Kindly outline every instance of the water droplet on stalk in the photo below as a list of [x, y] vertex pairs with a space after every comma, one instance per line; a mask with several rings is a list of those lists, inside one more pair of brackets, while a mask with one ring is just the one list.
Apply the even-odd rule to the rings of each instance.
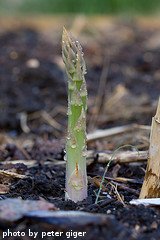
[[76, 148], [76, 144], [72, 144], [71, 147], [71, 148], [75, 149]]
[[82, 153], [82, 156], [85, 157], [87, 156], [87, 152], [86, 151]]

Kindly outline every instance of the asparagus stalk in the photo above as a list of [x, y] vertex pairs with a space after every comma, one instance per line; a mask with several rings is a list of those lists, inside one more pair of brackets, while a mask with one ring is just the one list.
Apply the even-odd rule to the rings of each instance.
[[150, 138], [149, 157], [147, 164], [147, 167], [143, 184], [141, 189], [140, 198], [160, 198], [160, 97], [159, 100], [156, 113], [156, 114], [152, 119], [151, 131]]
[[84, 59], [82, 49], [78, 41], [75, 41], [73, 37], [64, 28], [62, 38], [62, 57], [65, 65], [66, 71], [68, 78], [68, 133], [66, 143], [66, 192], [65, 196], [66, 200], [70, 199], [75, 202], [81, 201], [87, 197], [87, 185], [86, 162], [86, 121], [87, 99], [87, 92], [85, 79], [84, 75], [86, 74], [86, 68]]

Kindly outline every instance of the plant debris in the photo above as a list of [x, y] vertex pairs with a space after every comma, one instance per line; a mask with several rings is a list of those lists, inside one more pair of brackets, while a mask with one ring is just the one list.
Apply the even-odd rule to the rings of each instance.
[[9, 198], [0, 201], [0, 223], [12, 223], [20, 219], [26, 214], [32, 211], [39, 210], [57, 210], [57, 209], [54, 205], [43, 200], [33, 201], [35, 200], [29, 200], [13, 199]]

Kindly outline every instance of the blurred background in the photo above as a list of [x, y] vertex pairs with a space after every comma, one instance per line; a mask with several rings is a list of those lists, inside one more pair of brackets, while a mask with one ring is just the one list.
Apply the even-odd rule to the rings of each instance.
[[160, 0], [154, 0], [78, 0], [0, 0], [0, 118], [0, 130], [12, 137], [25, 136], [48, 138], [63, 138], [66, 132], [67, 120], [67, 82], [61, 55], [61, 33], [64, 25], [79, 40], [82, 45], [87, 66], [87, 73], [86, 77], [88, 88], [88, 107], [87, 128], [89, 133], [99, 128], [107, 128], [134, 123], [144, 125], [150, 125], [152, 116], [154, 115], [160, 91], [160, 13]]
[[67, 13], [72, 13], [95, 14], [147, 14], [158, 13], [160, 9], [160, 0], [140, 0], [142, 1], [134, 0], [107, 0], [109, 1], [103, 0], [77, 0], [79, 1], [71, 0], [15, 0], [1, 0], [0, 3], [1, 12], [7, 14], [16, 13], [20, 14], [25, 13], [23, 14], [33, 13], [44, 14]]

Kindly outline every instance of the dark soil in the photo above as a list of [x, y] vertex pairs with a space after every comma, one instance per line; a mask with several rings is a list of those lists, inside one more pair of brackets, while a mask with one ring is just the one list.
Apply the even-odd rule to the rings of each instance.
[[[143, 180], [146, 163], [136, 163], [124, 164], [112, 163], [106, 175], [111, 178], [122, 177], [135, 180], [131, 182], [116, 182], [108, 179], [104, 183], [104, 188], [99, 197], [99, 203], [95, 204], [96, 194], [100, 181], [105, 169], [105, 164], [100, 164], [95, 157], [93, 162], [88, 164], [88, 198], [79, 204], [64, 200], [65, 178], [64, 143], [66, 124], [66, 108], [67, 102], [65, 76], [57, 60], [61, 52], [59, 41], [52, 43], [36, 30], [28, 28], [22, 28], [0, 33], [0, 115], [1, 141], [0, 156], [1, 160], [0, 169], [9, 170], [27, 177], [23, 179], [11, 178], [11, 179], [0, 177], [0, 184], [9, 185], [9, 191], [0, 195], [1, 200], [9, 197], [35, 200], [44, 199], [56, 205], [60, 210], [77, 210], [95, 213], [102, 213], [110, 217], [104, 225], [97, 224], [79, 229], [87, 232], [87, 236], [82, 239], [103, 239], [128, 240], [135, 239], [139, 240], [160, 239], [160, 213], [158, 208], [130, 205], [128, 201], [138, 198]], [[84, 44], [88, 68], [87, 81], [89, 96], [88, 129], [106, 128], [130, 123], [145, 124], [149, 125], [155, 109], [160, 90], [160, 47], [157, 43], [151, 44], [159, 32], [160, 28], [142, 28], [136, 22], [126, 23], [114, 23], [110, 31], [106, 28], [99, 40], [91, 39], [90, 33], [85, 29], [82, 33], [88, 40], [88, 44]], [[96, 151], [115, 150], [119, 145], [131, 144], [142, 150], [148, 150], [148, 133], [137, 134], [132, 131], [131, 135], [125, 135], [92, 142], [88, 145], [88, 149]], [[1, 224], [1, 231], [8, 228], [15, 231], [19, 229], [27, 232], [29, 228], [33, 231], [53, 231], [52, 224], [38, 222], [33, 219], [24, 219], [11, 226]], [[104, 91], [102, 93], [102, 100], [100, 104], [99, 115], [93, 125], [91, 120], [97, 111], [95, 104], [94, 106], [99, 81], [103, 66], [104, 58], [107, 53], [109, 57], [105, 66], [108, 70]], [[27, 121], [27, 131], [23, 119], [24, 115]], [[50, 117], [55, 119], [56, 123], [50, 122]], [[108, 101], [113, 97], [116, 101]], [[35, 161], [30, 165], [28, 164], [31, 160]], [[117, 31], [119, 38], [115, 37]], [[21, 239], [14, 237], [9, 239]], [[17, 160], [24, 160], [17, 163]]]

